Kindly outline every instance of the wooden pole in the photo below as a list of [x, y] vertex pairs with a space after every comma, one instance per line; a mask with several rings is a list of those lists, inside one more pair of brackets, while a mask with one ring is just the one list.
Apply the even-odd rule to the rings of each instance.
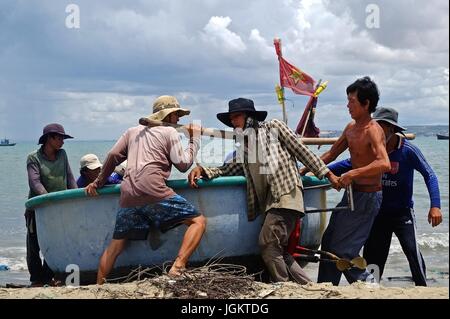
[[[335, 143], [338, 139], [338, 137], [328, 138], [322, 138], [318, 137], [320, 138], [300, 138], [301, 141], [306, 145], [331, 145]], [[404, 134], [408, 140], [414, 140], [415, 138], [415, 134], [411, 133]]]
[[[219, 138], [224, 139], [234, 139], [235, 135], [234, 131], [228, 131], [201, 127], [201, 135], [206, 136]], [[150, 127], [165, 126], [172, 127], [178, 130], [187, 130], [187, 125], [173, 124], [165, 122], [153, 120], [146, 118], [142, 118], [139, 120], [139, 124]], [[331, 138], [304, 138], [298, 137], [305, 145], [331, 145], [335, 143], [338, 139], [337, 137]], [[409, 133], [405, 134], [407, 139], [411, 140], [415, 139], [415, 134]]]
[[[281, 103], [283, 116], [283, 122], [287, 124], [287, 116], [285, 104], [284, 93], [284, 87], [282, 86], [281, 75], [281, 71], [280, 73], [280, 84], [282, 95]], [[278, 42], [279, 44], [279, 51], [278, 60], [279, 58], [279, 61], [282, 56], [282, 48], [281, 39], [275, 38], [273, 43]]]
[[287, 116], [285, 104], [284, 93], [284, 89], [283, 87], [281, 88], [282, 92], [282, 97], [283, 95], [282, 102], [282, 107], [283, 117], [283, 121], [286, 125], [287, 123]]
[[[214, 137], [225, 139], [234, 139], [235, 135], [233, 131], [229, 131], [207, 128], [203, 128], [202, 126], [201, 131], [201, 135], [205, 136]], [[185, 125], [175, 124], [159, 121], [153, 120], [146, 118], [140, 118], [139, 123], [140, 124], [145, 126], [152, 127], [163, 126], [172, 127], [180, 131], [187, 130], [187, 126]]]

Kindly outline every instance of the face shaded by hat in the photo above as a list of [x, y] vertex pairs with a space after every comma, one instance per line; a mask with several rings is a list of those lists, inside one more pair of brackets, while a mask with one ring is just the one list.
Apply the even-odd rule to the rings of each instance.
[[398, 122], [398, 112], [391, 108], [387, 108], [381, 107], [376, 109], [376, 110], [373, 114], [372, 118], [378, 122], [381, 121], [385, 122], [393, 126], [394, 126], [396, 132], [402, 133], [407, 129], [397, 124], [399, 123]]
[[160, 121], [164, 120], [168, 115], [174, 112], [177, 112], [179, 117], [181, 117], [190, 114], [190, 110], [180, 108], [180, 105], [175, 97], [171, 96], [164, 95], [159, 97], [154, 101], [153, 106], [153, 114], [150, 114], [147, 118], [151, 120], [155, 120]]
[[94, 170], [102, 167], [102, 164], [98, 158], [95, 154], [85, 154], [80, 160], [80, 169], [87, 168], [91, 170]]
[[260, 121], [264, 121], [267, 116], [267, 111], [256, 111], [254, 106], [254, 102], [252, 100], [243, 98], [237, 98], [229, 101], [229, 112], [219, 113], [217, 115], [218, 120], [230, 127], [233, 127], [230, 118], [231, 113], [243, 112], [250, 116], [252, 116], [255, 120]]
[[115, 172], [123, 177], [125, 174], [126, 169], [127, 165], [127, 160], [126, 160], [117, 166], [116, 167], [114, 171]]
[[52, 133], [53, 134], [57, 134], [62, 136], [64, 138], [62, 139], [74, 138], [71, 136], [66, 134], [64, 129], [62, 125], [56, 123], [52, 123], [50, 124], [49, 124], [44, 127], [42, 136], [39, 139], [38, 144], [44, 144], [45, 141], [47, 136]]

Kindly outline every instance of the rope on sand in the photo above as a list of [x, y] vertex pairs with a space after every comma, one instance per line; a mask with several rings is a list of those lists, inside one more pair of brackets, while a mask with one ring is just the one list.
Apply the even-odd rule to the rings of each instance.
[[[171, 266], [168, 262], [161, 267], [144, 268], [140, 267], [133, 270], [126, 276], [110, 279], [106, 282], [111, 283], [127, 283], [133, 281], [138, 281], [138, 288], [141, 282], [150, 283], [154, 286], [163, 291], [163, 298], [174, 298], [187, 299], [191, 298], [204, 299], [217, 299], [238, 298], [244, 296], [250, 298], [259, 296], [257, 288], [254, 284], [255, 281], [254, 276], [259, 274], [247, 275], [247, 267], [240, 265], [220, 263], [221, 259], [217, 259], [214, 261], [210, 260], [207, 264], [201, 267], [184, 270], [180, 276], [170, 277], [167, 274]], [[152, 278], [149, 280], [142, 280], [145, 278]], [[141, 290], [140, 293], [146, 293]]]
[[240, 296], [256, 296], [257, 294], [254, 284], [254, 277], [251, 275], [247, 275], [247, 271], [246, 267], [239, 265], [214, 263], [202, 267], [186, 270], [179, 276], [167, 281], [157, 281], [154, 283], [165, 292], [171, 295], [172, 298], [179, 298], [183, 299], [196, 298], [220, 299], [237, 298]]

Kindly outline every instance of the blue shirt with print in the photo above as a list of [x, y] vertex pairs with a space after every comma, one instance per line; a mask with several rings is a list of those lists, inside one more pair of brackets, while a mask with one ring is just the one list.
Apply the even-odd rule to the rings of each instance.
[[[389, 158], [391, 163], [391, 171], [382, 175], [383, 196], [381, 209], [390, 209], [413, 208], [413, 192], [414, 170], [417, 170], [423, 177], [430, 195], [431, 207], [441, 208], [440, 198], [440, 194], [437, 177], [419, 149], [407, 140], [401, 139], [398, 148], [389, 154]], [[342, 161], [330, 164], [328, 167], [335, 175], [340, 175], [352, 169], [350, 158]]]
[[[108, 177], [106, 184], [106, 185], [117, 184], [121, 183], [122, 179], [122, 176], [114, 172]], [[82, 176], [80, 176], [77, 181], [77, 184], [78, 188], [83, 188], [87, 186], [87, 182], [85, 178]]]

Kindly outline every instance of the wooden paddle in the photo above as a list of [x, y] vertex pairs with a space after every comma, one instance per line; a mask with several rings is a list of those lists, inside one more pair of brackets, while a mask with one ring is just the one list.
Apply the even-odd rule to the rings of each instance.
[[[299, 246], [297, 248], [301, 251], [307, 252], [305, 254], [297, 253], [293, 254], [293, 257], [302, 260], [313, 262], [323, 261], [328, 262], [332, 262], [336, 263], [336, 267], [341, 271], [344, 271], [354, 267], [361, 269], [366, 269], [367, 263], [364, 258], [359, 256], [350, 260], [343, 258], [341, 258], [329, 252], [319, 250], [309, 249], [305, 247]], [[317, 254], [328, 257], [329, 258], [323, 258], [315, 256]]]

